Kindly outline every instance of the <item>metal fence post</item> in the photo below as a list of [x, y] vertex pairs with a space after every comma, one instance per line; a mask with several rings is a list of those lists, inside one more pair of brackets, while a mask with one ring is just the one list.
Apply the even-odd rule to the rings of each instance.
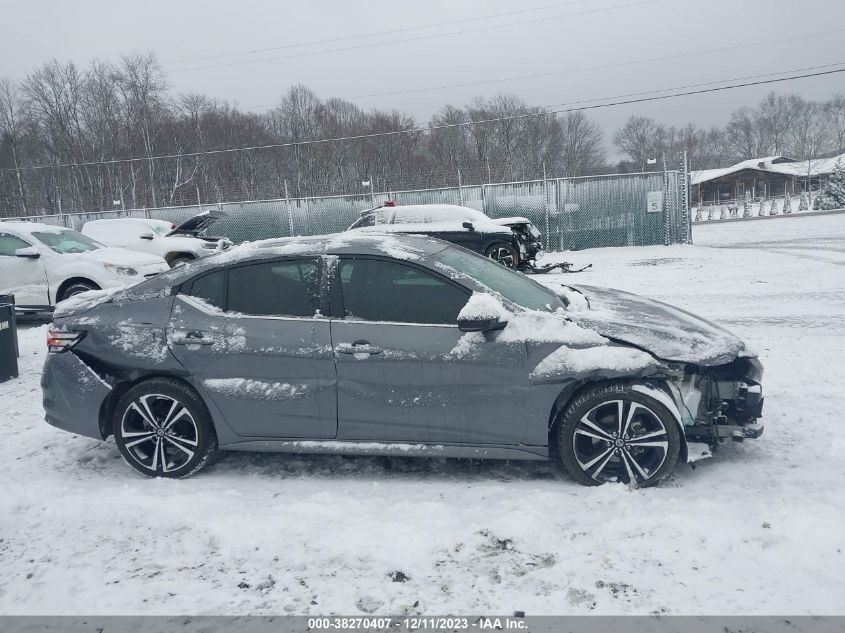
[[285, 201], [288, 217], [289, 230], [291, 238], [294, 234], [294, 230], [293, 215], [291, 206], [290, 202], [288, 186], [286, 178], [284, 180]]
[[457, 171], [458, 183], [459, 205], [464, 207], [464, 199], [462, 185], [461, 172], [459, 168]]
[[545, 238], [545, 247], [548, 252], [549, 249], [549, 240], [550, 220], [549, 197], [548, 180], [547, 182], [546, 167], [544, 162], [543, 164], [543, 178], [544, 200], [545, 232], [544, 230]]

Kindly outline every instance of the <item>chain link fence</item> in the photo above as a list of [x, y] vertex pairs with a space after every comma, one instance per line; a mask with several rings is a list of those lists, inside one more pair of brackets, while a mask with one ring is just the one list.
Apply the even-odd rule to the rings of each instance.
[[467, 206], [483, 212], [493, 218], [516, 216], [527, 217], [543, 234], [546, 251], [578, 250], [596, 247], [691, 243], [688, 175], [680, 170], [462, 186], [433, 189], [334, 196], [219, 203], [215, 205], [166, 207], [12, 218], [65, 226], [79, 230], [89, 220], [120, 217], [134, 217], [160, 219], [178, 223], [204, 210], [215, 207], [227, 214], [208, 230], [215, 235], [226, 236], [236, 242], [269, 238], [342, 232], [359, 217], [362, 211], [392, 200], [399, 206], [415, 204], [450, 204]]

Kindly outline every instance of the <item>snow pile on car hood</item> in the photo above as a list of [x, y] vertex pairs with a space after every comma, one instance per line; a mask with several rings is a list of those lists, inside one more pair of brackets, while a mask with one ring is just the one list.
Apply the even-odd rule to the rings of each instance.
[[664, 360], [685, 362], [711, 366], [730, 362], [741, 355], [749, 356], [754, 355], [740, 339], [727, 330], [702, 318], [674, 306], [619, 290], [585, 286], [568, 286], [560, 293], [569, 302], [567, 314], [575, 322], [608, 338], [630, 344], [645, 350]]
[[[539, 362], [530, 375], [530, 380], [558, 379], [562, 377], [582, 377], [595, 374], [611, 377], [639, 372], [645, 373], [660, 366], [659, 362], [647, 353], [635, 348], [615, 345], [607, 338], [568, 319], [566, 311], [561, 308], [554, 312], [546, 312], [530, 310], [510, 310], [493, 294], [475, 291], [459, 315], [459, 319], [484, 320], [495, 318], [508, 324], [505, 328], [496, 334], [496, 341], [502, 343], [513, 343], [541, 344], [556, 343], [561, 345]], [[451, 353], [459, 357], [470, 355], [481, 345], [486, 343], [486, 335], [481, 332], [468, 332], [463, 335]]]

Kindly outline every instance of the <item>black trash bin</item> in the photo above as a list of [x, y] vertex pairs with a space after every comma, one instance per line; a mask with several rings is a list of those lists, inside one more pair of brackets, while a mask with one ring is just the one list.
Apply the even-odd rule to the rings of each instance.
[[17, 362], [18, 350], [15, 311], [14, 297], [7, 295], [0, 295], [0, 383], [18, 377], [18, 366]]

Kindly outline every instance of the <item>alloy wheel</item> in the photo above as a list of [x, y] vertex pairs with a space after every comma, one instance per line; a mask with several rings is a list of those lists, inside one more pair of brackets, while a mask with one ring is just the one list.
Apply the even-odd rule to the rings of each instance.
[[199, 434], [196, 422], [187, 407], [172, 397], [160, 394], [146, 394], [131, 402], [124, 412], [119, 428], [124, 447], [131, 458], [144, 469], [153, 473], [169, 473], [181, 469], [194, 458], [199, 442]]
[[603, 402], [589, 410], [577, 423], [572, 438], [574, 454], [578, 465], [585, 474], [597, 482], [621, 481], [633, 485], [642, 485], [652, 478], [665, 462], [669, 448], [669, 438], [665, 427], [659, 416], [645, 405], [630, 400], [616, 399]]
[[493, 247], [487, 252], [488, 257], [510, 268], [515, 268], [516, 263], [513, 252], [509, 249], [502, 246]]

